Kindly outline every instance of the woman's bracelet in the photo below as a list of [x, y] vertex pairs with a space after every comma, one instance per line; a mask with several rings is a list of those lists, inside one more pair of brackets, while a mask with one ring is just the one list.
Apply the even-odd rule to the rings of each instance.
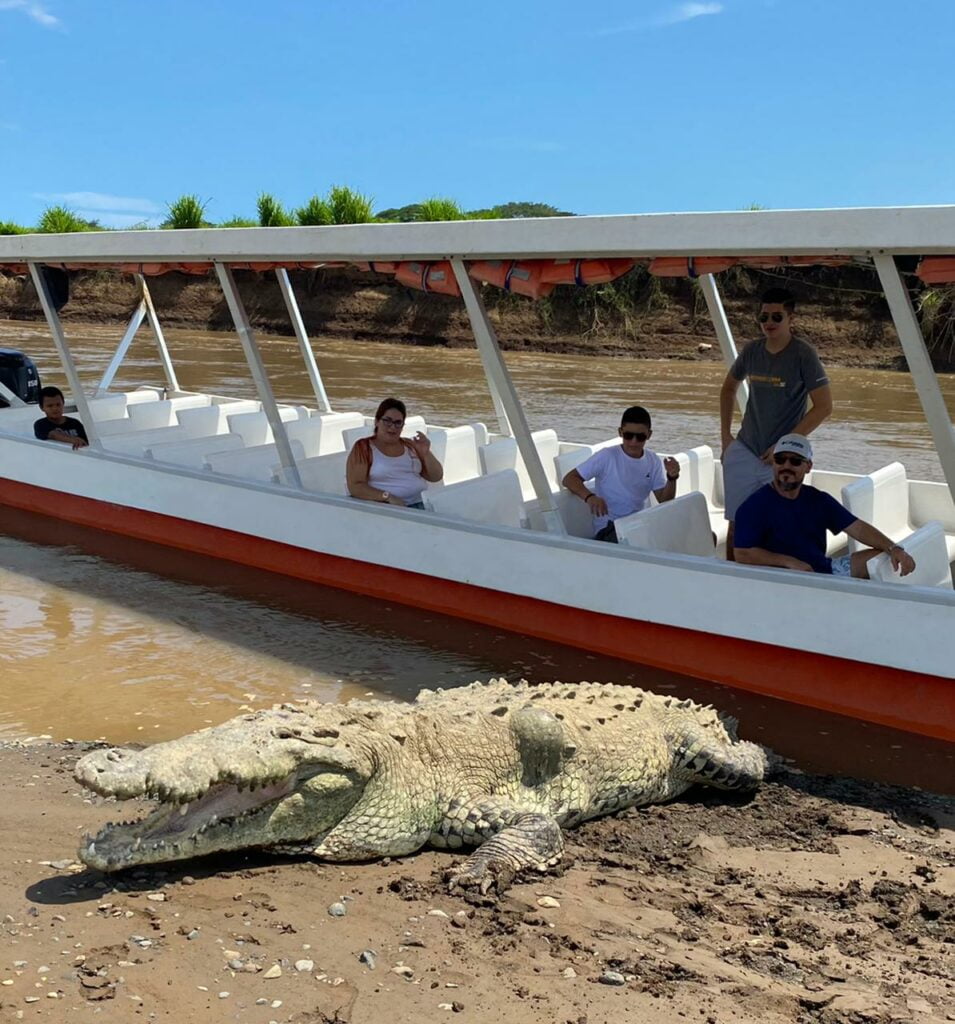
[[588, 494], [584, 496], [583, 501], [584, 499], [585, 504], [589, 502], [590, 499], [596, 496], [593, 492], [589, 492]]

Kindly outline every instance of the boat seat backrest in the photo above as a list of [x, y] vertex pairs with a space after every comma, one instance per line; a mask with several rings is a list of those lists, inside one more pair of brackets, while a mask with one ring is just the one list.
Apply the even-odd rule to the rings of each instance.
[[321, 420], [314, 418], [307, 418], [290, 421], [286, 423], [286, 428], [289, 438], [302, 442], [306, 458], [321, 456], [321, 438], [323, 427]]
[[342, 431], [364, 425], [364, 416], [357, 412], [344, 412], [338, 413], [314, 413], [310, 419], [321, 422], [321, 429], [319, 442], [320, 446], [319, 455], [329, 454], [346, 450]]
[[560, 453], [555, 457], [555, 471], [559, 484], [570, 470], [575, 469], [582, 462], [593, 454], [594, 449], [591, 445], [575, 444], [562, 444]]
[[127, 415], [127, 396], [121, 393], [89, 399], [88, 404], [94, 424], [103, 421], [119, 419], [125, 419]]
[[[208, 454], [204, 461], [204, 467], [216, 473], [256, 480], [273, 481], [273, 467], [282, 462], [275, 444], [266, 444]], [[304, 460], [304, 449], [300, 441], [290, 441], [292, 452], [296, 462]]]
[[197, 469], [203, 469], [207, 456], [221, 452], [234, 450], [243, 447], [242, 437], [235, 434], [224, 433], [219, 435], [189, 438], [185, 440], [157, 443], [145, 449], [144, 454], [147, 459]]
[[[338, 495], [347, 495], [346, 472], [347, 452], [340, 451], [303, 459], [297, 463], [303, 489], [311, 492]], [[273, 479], [282, 483], [284, 478], [280, 467], [273, 464]]]
[[350, 452], [355, 443], [360, 439], [370, 437], [374, 432], [374, 427], [362, 424], [343, 429], [342, 433], [343, 447], [346, 452]]
[[518, 473], [513, 469], [505, 469], [498, 472], [449, 485], [442, 488], [425, 490], [423, 500], [426, 508], [438, 514], [487, 524], [522, 527], [524, 503]]
[[[160, 443], [186, 440], [191, 436], [186, 427], [175, 425], [151, 430], [131, 431], [113, 435], [104, 435], [99, 438], [104, 450], [110, 453], [142, 458], [146, 449]], [[115, 421], [105, 421], [110, 423]]]
[[915, 585], [953, 589], [952, 573], [943, 524], [936, 521], [927, 523], [900, 540], [916, 562], [916, 569], [907, 576], [900, 576], [893, 570], [889, 556], [883, 553], [876, 556], [868, 561], [867, 567], [871, 579], [887, 583]]
[[[855, 517], [871, 524], [895, 541], [913, 532], [909, 519], [908, 484], [904, 467], [900, 462], [894, 462], [870, 474], [860, 477], [842, 487], [842, 503]], [[850, 538], [849, 547], [851, 553], [860, 550], [864, 545]]]
[[37, 406], [32, 404], [24, 407], [12, 407], [0, 409], [0, 431], [34, 437], [33, 424], [44, 415]]
[[[562, 488], [553, 495], [553, 500], [568, 535], [585, 539], [592, 539], [595, 532], [594, 521], [586, 503], [566, 489]], [[547, 527], [544, 515], [540, 510], [540, 500], [535, 497], [524, 502], [524, 517], [530, 529], [546, 532]]]
[[664, 503], [616, 520], [615, 525], [619, 543], [638, 548], [709, 557], [714, 557], [716, 552], [711, 531], [710, 517], [704, 495], [699, 492], [693, 492]]
[[[267, 415], [264, 411], [245, 411], [247, 412], [226, 413], [229, 432], [236, 433], [242, 436], [245, 445], [249, 447], [259, 446], [273, 443], [274, 439]], [[279, 413], [283, 422], [287, 423], [296, 421], [300, 419], [298, 407], [279, 406]]]
[[479, 447], [488, 444], [490, 439], [488, 428], [483, 422], [476, 421], [469, 424], [475, 431], [476, 442]]
[[430, 427], [428, 436], [431, 441], [431, 452], [442, 465], [444, 473], [442, 482], [445, 486], [480, 476], [482, 469], [479, 457], [476, 433], [472, 424], [449, 428]]
[[[497, 439], [479, 450], [485, 474], [489, 475], [507, 469], [514, 469], [518, 474], [524, 499], [529, 500], [536, 496], [524, 461], [520, 454], [516, 440], [511, 437]], [[555, 430], [544, 430], [531, 433], [531, 437], [543, 463], [545, 474], [552, 491], [556, 491], [560, 485], [557, 477], [556, 460], [559, 454], [559, 444]]]
[[186, 427], [192, 436], [210, 436], [228, 433], [227, 415], [258, 411], [260, 403], [252, 400], [241, 400], [234, 403], [213, 404], [208, 406], [178, 410], [176, 414], [179, 425]]
[[[713, 449], [708, 445], [701, 445], [690, 449], [687, 453], [687, 463], [686, 474], [688, 478], [688, 491], [698, 491], [702, 493], [711, 509], [723, 507], [717, 504], [715, 493], [715, 461]], [[681, 468], [681, 480], [683, 474]]]
[[955, 535], [955, 501], [946, 483], [923, 481], [909, 481], [909, 510], [912, 524], [917, 527], [933, 520], [940, 520], [947, 535]]
[[177, 410], [207, 406], [212, 403], [208, 395], [188, 395], [175, 398], [135, 404], [127, 409], [136, 430], [158, 428], [178, 425]]
[[151, 387], [143, 387], [126, 393], [126, 403], [127, 409], [133, 405], [157, 401], [161, 399], [161, 392]]

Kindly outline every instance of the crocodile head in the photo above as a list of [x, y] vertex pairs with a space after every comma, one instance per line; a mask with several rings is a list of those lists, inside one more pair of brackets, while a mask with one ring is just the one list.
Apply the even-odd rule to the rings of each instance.
[[90, 791], [121, 800], [143, 797], [157, 801], [160, 807], [141, 821], [107, 825], [94, 838], [86, 837], [78, 855], [88, 865], [107, 872], [249, 847], [305, 848], [319, 843], [348, 813], [361, 796], [374, 768], [372, 758], [355, 724], [344, 725], [331, 707], [327, 717], [288, 704], [268, 711], [258, 712], [140, 751], [113, 748], [92, 752], [76, 763], [75, 779]]

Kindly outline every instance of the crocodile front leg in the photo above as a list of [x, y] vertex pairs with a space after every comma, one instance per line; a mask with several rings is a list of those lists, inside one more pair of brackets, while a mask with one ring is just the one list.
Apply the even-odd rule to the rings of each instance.
[[452, 808], [432, 838], [434, 845], [456, 847], [479, 844], [478, 849], [459, 867], [453, 869], [447, 874], [450, 887], [477, 887], [483, 895], [493, 888], [502, 893], [519, 871], [530, 869], [542, 871], [562, 860], [564, 846], [562, 830], [554, 817], [493, 800], [484, 800], [466, 806], [460, 804]]

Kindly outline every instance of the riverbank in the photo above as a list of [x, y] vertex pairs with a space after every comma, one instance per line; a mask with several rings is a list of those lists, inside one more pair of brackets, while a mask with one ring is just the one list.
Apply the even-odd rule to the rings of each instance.
[[[613, 289], [559, 287], [550, 298], [535, 302], [486, 287], [486, 300], [503, 348], [513, 350], [719, 362], [721, 357], [701, 292], [692, 280], [652, 278], [638, 269]], [[852, 267], [841, 270], [814, 269], [795, 277], [756, 271], [740, 272], [720, 282], [729, 321], [740, 342], [758, 334], [752, 312], [759, 293], [772, 284], [786, 284], [797, 294], [798, 329], [813, 341], [827, 365], [875, 369], [905, 369], [905, 364], [889, 314], [872, 272]], [[341, 268], [291, 273], [306, 329], [311, 336], [454, 348], [475, 345], [461, 300], [404, 289], [388, 276]], [[170, 327], [209, 330], [233, 330], [228, 310], [215, 278], [172, 273], [148, 279], [161, 323]], [[133, 277], [96, 271], [71, 274], [70, 300], [60, 313], [65, 323], [126, 323], [139, 300]], [[274, 275], [240, 272], [236, 275], [254, 328], [264, 334], [291, 334], [289, 319]], [[36, 320], [43, 319], [32, 286], [25, 278], [0, 274], [0, 318]], [[939, 369], [951, 368], [952, 351], [938, 354]]]
[[[506, 1018], [564, 1024], [640, 1024], [691, 1020], [761, 1024], [879, 1024], [954, 1020], [955, 810], [951, 800], [916, 790], [785, 771], [749, 799], [711, 792], [692, 792], [678, 802], [588, 824], [568, 835], [568, 860], [560, 873], [516, 884], [500, 902], [448, 895], [440, 878], [450, 855], [429, 851], [402, 860], [341, 865], [251, 855], [223, 857], [108, 878], [73, 861], [80, 836], [117, 816], [116, 805], [89, 804], [70, 775], [84, 744], [0, 745], [0, 888], [5, 895], [0, 940], [0, 1018], [58, 1022], [69, 1019], [124, 1023], [134, 1019], [354, 1024], [376, 1021], [484, 1021]], [[326, 908], [343, 901], [346, 915], [334, 918]]]

